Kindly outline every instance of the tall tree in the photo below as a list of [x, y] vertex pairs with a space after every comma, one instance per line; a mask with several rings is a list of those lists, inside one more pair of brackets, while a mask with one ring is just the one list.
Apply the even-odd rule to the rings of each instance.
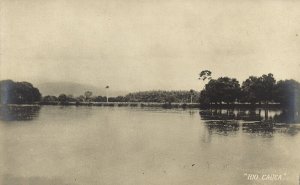
[[208, 70], [204, 70], [200, 72], [199, 77], [198, 79], [201, 80], [205, 81], [206, 80], [211, 80], [212, 79], [211, 74], [212, 76], [212, 72]]
[[242, 85], [241, 101], [244, 102], [248, 102], [252, 104], [254, 104], [262, 100], [260, 98], [261, 91], [260, 93], [262, 86], [259, 78], [254, 76], [251, 76], [243, 82]]
[[262, 102], [263, 101], [267, 104], [271, 101], [273, 100], [273, 96], [275, 88], [276, 82], [275, 77], [274, 79], [273, 74], [269, 73], [268, 75], [262, 75], [262, 77], [260, 77], [262, 85], [261, 94], [260, 98], [261, 98]]

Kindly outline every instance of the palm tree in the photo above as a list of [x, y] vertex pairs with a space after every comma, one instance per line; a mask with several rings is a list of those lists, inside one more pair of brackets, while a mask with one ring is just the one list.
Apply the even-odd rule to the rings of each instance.
[[[199, 78], [198, 79], [203, 81], [204, 82], [206, 81], [204, 80], [208, 80], [208, 83], [212, 78], [212, 72], [209, 70], [202, 70], [199, 75]], [[205, 83], [204, 83], [203, 90], [201, 91], [205, 91]]]
[[199, 77], [198, 79], [201, 80], [205, 81], [207, 78], [208, 81], [212, 79], [211, 75], [212, 73], [212, 72], [208, 70], [204, 70], [200, 72]]
[[204, 70], [200, 72], [199, 77], [198, 79], [203, 81], [204, 83], [203, 91], [205, 88], [205, 82], [207, 79], [208, 83], [212, 78], [212, 72], [208, 70]]

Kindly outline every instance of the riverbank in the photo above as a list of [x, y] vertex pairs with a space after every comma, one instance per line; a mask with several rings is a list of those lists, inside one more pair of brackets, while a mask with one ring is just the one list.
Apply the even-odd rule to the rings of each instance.
[[143, 102], [67, 102], [63, 103], [55, 102], [50, 102], [44, 103], [46, 102], [41, 102], [40, 105], [55, 105], [74, 106], [95, 106], [114, 107], [150, 107], [169, 108], [199, 108], [201, 107], [199, 103], [169, 103]]
[[74, 106], [93, 106], [114, 107], [148, 107], [169, 108], [219, 108], [223, 109], [228, 108], [266, 108], [270, 109], [277, 108], [281, 108], [283, 107], [279, 104], [277, 103], [269, 104], [220, 104], [204, 105], [197, 103], [166, 103], [146, 102], [67, 102], [63, 103], [55, 102], [41, 102], [40, 105], [53, 105]]
[[[46, 105], [61, 106], [93, 106], [114, 107], [146, 107], [167, 108], [192, 108], [211, 109], [209, 108], [218, 109], [230, 109], [234, 108], [241, 109], [251, 109], [256, 108], [269, 109], [273, 109], [284, 108], [286, 107], [282, 107], [279, 103], [267, 104], [241, 104], [217, 104], [205, 105], [198, 103], [168, 103], [146, 102], [66, 102], [62, 103], [57, 101], [55, 102], [37, 102], [33, 104], [8, 104], [6, 105], [13, 106], [38, 106], [43, 105], [48, 106]], [[4, 106], [2, 105], [4, 104], [0, 105], [0, 106]]]

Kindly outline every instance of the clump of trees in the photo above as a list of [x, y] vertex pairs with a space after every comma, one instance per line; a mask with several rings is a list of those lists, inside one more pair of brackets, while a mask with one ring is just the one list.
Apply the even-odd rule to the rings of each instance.
[[48, 95], [42, 98], [42, 103], [45, 104], [67, 104], [71, 102], [90, 102], [92, 101], [97, 102], [98, 99], [99, 101], [98, 97], [92, 97], [93, 93], [90, 91], [86, 91], [84, 94], [77, 97], [75, 97], [71, 94], [68, 95], [63, 93], [58, 96], [59, 97], [53, 96]]
[[[42, 103], [45, 104], [63, 104], [74, 103], [78, 103], [87, 102], [85, 103], [92, 102], [106, 102], [107, 100], [106, 96], [93, 96], [93, 93], [90, 91], [85, 91], [84, 94], [79, 96], [75, 97], [72, 95], [60, 94], [58, 97], [49, 95], [42, 98]], [[109, 102], [128, 102], [128, 99], [124, 96], [118, 96], [116, 97], [110, 97], [108, 98]]]
[[201, 100], [206, 102], [212, 102], [216, 104], [224, 102], [228, 104], [234, 102], [239, 98], [241, 91], [239, 82], [234, 78], [225, 77], [221, 77], [219, 78], [210, 80], [207, 85], [206, 83], [205, 89], [201, 93]]
[[273, 99], [274, 97], [274, 101], [279, 102], [280, 102], [280, 104], [286, 107], [288, 107], [294, 110], [299, 110], [300, 106], [300, 83], [294, 80], [281, 80], [279, 81], [278, 81], [275, 87], [274, 94]]
[[1, 81], [0, 82], [0, 104], [29, 104], [39, 102], [41, 98], [41, 94], [38, 89], [34, 87], [31, 83], [25, 82], [15, 82], [11, 80], [3, 80]]
[[263, 75], [260, 77], [251, 76], [243, 82], [242, 87], [242, 92], [241, 101], [244, 102], [248, 102], [252, 104], [259, 103], [261, 104], [262, 102], [266, 104], [275, 100], [274, 98], [274, 94], [276, 87], [276, 81], [274, 77], [273, 78], [273, 74], [269, 73], [268, 75]]
[[269, 73], [258, 77], [255, 76], [251, 76], [240, 84], [235, 78], [223, 77], [216, 79], [210, 79], [203, 90], [200, 93], [200, 103], [205, 104], [217, 104], [228, 103], [226, 104], [241, 103], [260, 104], [279, 103], [283, 106], [295, 109], [300, 106], [300, 83], [294, 80], [281, 80], [277, 82], [274, 77], [273, 74]]
[[[167, 103], [174, 103], [172, 102], [181, 103], [197, 103], [199, 99], [199, 93], [194, 90], [186, 91], [163, 91], [159, 90], [157, 91], [144, 91], [140, 92], [130, 93], [124, 96], [109, 97], [108, 100], [110, 102], [146, 102]], [[57, 97], [53, 96], [47, 96], [43, 97], [42, 102], [42, 103], [47, 104], [67, 104], [71, 102], [107, 102], [107, 100], [106, 96], [91, 96], [94, 94], [90, 91], [86, 91], [84, 94], [77, 97], [73, 97], [72, 95], [61, 94]]]
[[193, 102], [197, 102], [199, 98], [199, 93], [195, 93], [197, 92], [193, 90], [187, 91], [162, 91], [158, 90], [160, 91], [147, 91], [132, 93], [130, 93], [124, 97], [131, 102], [148, 102], [167, 103], [173, 103], [171, 102], [178, 103], [189, 103], [194, 101], [192, 100], [196, 100]]

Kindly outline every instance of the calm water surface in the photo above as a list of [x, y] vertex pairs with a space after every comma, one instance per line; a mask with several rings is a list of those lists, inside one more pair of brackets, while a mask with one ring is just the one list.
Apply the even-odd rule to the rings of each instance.
[[[299, 185], [300, 161], [300, 127], [297, 115], [275, 110], [266, 111], [262, 110], [200, 110], [132, 108], [108, 107], [74, 107], [44, 106], [45, 107], [2, 108], [0, 120], [0, 184], [7, 185], [68, 185], [94, 185], [98, 184], [109, 185], [228, 185], [255, 184], [274, 184]], [[263, 180], [261, 176], [270, 174], [282, 175], [280, 181]], [[258, 175], [258, 179], [249, 179], [248, 174]]]

